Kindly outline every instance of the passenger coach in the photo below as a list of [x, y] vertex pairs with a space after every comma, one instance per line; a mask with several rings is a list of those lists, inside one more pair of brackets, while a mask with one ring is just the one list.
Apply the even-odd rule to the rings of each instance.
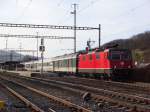
[[[37, 61], [32, 61], [23, 63], [25, 67], [26, 70], [36, 72], [40, 72], [41, 71], [42, 63], [41, 64], [42, 60], [35, 60]], [[44, 59], [43, 66], [43, 71], [46, 72], [52, 72], [53, 70], [52, 60], [50, 59]]]
[[58, 73], [62, 73], [73, 74], [77, 73], [77, 60], [78, 54], [76, 53], [72, 53], [74, 54], [64, 54], [66, 55], [59, 56], [52, 58], [53, 64], [53, 71]]

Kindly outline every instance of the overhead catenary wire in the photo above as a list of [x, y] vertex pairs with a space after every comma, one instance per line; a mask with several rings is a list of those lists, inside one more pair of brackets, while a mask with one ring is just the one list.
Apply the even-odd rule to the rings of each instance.
[[[29, 0], [27, 4], [23, 9], [19, 17], [16, 18], [16, 21], [19, 21], [24, 15], [27, 9], [28, 9], [32, 2], [32, 0]], [[17, 3], [18, 5], [18, 0], [16, 1]]]
[[[121, 18], [125, 16], [128, 14], [132, 13], [132, 12], [136, 11], [138, 9], [146, 5], [147, 5], [147, 2], [149, 2], [149, 0], [147, 0], [147, 1], [142, 3], [142, 4], [140, 4], [122, 13], [122, 14], [119, 15], [113, 19], [114, 20], [115, 19]], [[110, 36], [118, 36], [119, 34], [124, 34], [130, 31], [133, 30], [133, 29], [136, 30], [137, 29], [137, 27], [133, 27], [126, 30], [124, 30], [117, 33], [109, 34], [104, 37], [110, 37]], [[138, 27], [138, 29], [142, 27], [147, 27], [147, 26], [150, 26], [150, 24], [148, 25], [146, 24], [146, 25], [140, 25], [140, 27]], [[115, 24], [119, 24], [120, 23], [121, 24], [121, 22], [120, 21], [118, 21]], [[126, 18], [125, 20], [127, 20]], [[123, 23], [122, 23], [123, 24]]]
[[60, 0], [57, 4], [57, 6], [61, 6], [65, 0]]
[[70, 9], [68, 10], [67, 10], [63, 17], [66, 17], [64, 18], [60, 20], [59, 19], [58, 25], [64, 23], [69, 20], [71, 19]]
[[[70, 9], [68, 9], [64, 14], [62, 17], [64, 18], [60, 20], [59, 19], [58, 24], [66, 23], [65, 22], [71, 18], [70, 15], [71, 17], [70, 13]], [[61, 6], [65, 1], [66, 0], [60, 0], [58, 4], [57, 2], [57, 6]]]
[[148, 0], [147, 1], [142, 3], [143, 4], [139, 4], [139, 5], [132, 8], [122, 13], [114, 18], [115, 19], [121, 18], [129, 14], [130, 14], [136, 10], [148, 4], [146, 3], [150, 1]]
[[[133, 12], [134, 12], [140, 8], [141, 8], [149, 3], [146, 3], [150, 1], [148, 0], [145, 1], [147, 2], [143, 2], [143, 3], [131, 8], [130, 9], [125, 11], [118, 15], [112, 18], [111, 19], [112, 22], [113, 20], [113, 24], [111, 25], [122, 24], [125, 22], [128, 22], [128, 19], [126, 19], [127, 15], [133, 14]], [[124, 20], [121, 19], [122, 17], [123, 19]], [[115, 20], [116, 22], [114, 22]], [[133, 15], [132, 16], [133, 18]], [[119, 20], [120, 19], [122, 20]], [[118, 21], [116, 21], [116, 20], [117, 20]]]
[[[80, 13], [87, 9], [92, 5], [93, 5], [99, 1], [100, 0], [93, 0], [91, 1], [90, 2], [90, 3], [77, 12]], [[70, 10], [68, 10], [65, 15], [66, 17], [66, 18], [59, 22], [59, 24], [64, 23], [67, 21], [69, 21], [71, 18]]]
[[78, 11], [78, 13], [80, 13], [87, 9], [96, 3], [100, 1], [101, 0], [94, 0], [90, 1], [90, 3]]
[[150, 27], [150, 24], [145, 24], [147, 25], [140, 25], [140, 27], [133, 27], [129, 29], [121, 31], [117, 33], [114, 33], [106, 35], [104, 37], [117, 36], [120, 34], [123, 34], [130, 31], [134, 29], [134, 30], [138, 29], [142, 27]]
[[[71, 9], [69, 9], [69, 11], [68, 9], [64, 15], [65, 17], [63, 20], [59, 21], [59, 24], [65, 23], [65, 22], [70, 20], [71, 18], [71, 10], [70, 12]], [[72, 8], [72, 4], [71, 7]]]

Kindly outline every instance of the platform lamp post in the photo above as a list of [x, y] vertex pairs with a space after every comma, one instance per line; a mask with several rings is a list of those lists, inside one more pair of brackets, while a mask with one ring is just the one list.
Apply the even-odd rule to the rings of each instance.
[[45, 49], [44, 42], [44, 38], [41, 38], [41, 44], [39, 49], [41, 53], [42, 64], [41, 69], [41, 75], [43, 75], [43, 65], [44, 53]]

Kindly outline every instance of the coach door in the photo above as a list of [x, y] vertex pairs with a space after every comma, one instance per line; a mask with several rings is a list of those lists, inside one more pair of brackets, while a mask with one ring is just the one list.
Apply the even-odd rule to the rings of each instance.
[[67, 67], [66, 68], [68, 73], [69, 71], [69, 59], [65, 60], [67, 61]]
[[69, 69], [68, 67], [69, 72], [72, 72], [72, 59], [69, 59]]

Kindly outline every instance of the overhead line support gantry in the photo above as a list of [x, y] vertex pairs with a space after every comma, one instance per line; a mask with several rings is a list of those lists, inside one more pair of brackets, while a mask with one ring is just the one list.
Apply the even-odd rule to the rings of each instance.
[[[99, 43], [99, 48], [101, 44], [101, 33], [100, 35], [101, 31], [101, 29], [100, 26], [101, 28], [100, 23], [98, 28], [92, 27], [76, 27], [75, 25], [73, 26], [66, 26], [52, 25], [43, 25], [29, 24], [19, 24], [5, 23], [0, 23], [0, 26], [3, 27], [15, 27], [30, 28], [40, 28], [55, 29], [59, 29], [72, 30], [76, 31], [77, 30], [98, 30], [99, 32], [99, 41], [98, 39]], [[62, 39], [70, 39], [65, 37], [63, 38], [59, 38]], [[76, 43], [76, 41], [74, 41], [74, 44], [77, 44]], [[75, 38], [74, 36], [74, 40], [77, 40]], [[75, 47], [77, 45], [75, 45], [73, 46]], [[54, 39], [53, 37], [52, 39]], [[57, 39], [56, 37], [55, 39]], [[76, 48], [73, 48], [75, 49], [76, 49]]]

